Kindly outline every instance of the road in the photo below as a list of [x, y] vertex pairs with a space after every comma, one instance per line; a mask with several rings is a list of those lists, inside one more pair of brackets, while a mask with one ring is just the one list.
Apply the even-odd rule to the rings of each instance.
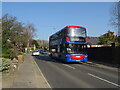
[[118, 84], [118, 71], [116, 70], [107, 69], [98, 67], [98, 66], [86, 64], [78, 63], [73, 63], [65, 64], [59, 61], [53, 59], [46, 55], [42, 55], [38, 56], [34, 56], [34, 58], [38, 66], [41, 70], [44, 76], [48, 82], [52, 89], [53, 88], [116, 88], [120, 87]]

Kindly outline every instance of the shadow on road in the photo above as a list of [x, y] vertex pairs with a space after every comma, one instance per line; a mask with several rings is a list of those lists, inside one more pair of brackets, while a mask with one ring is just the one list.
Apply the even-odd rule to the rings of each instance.
[[[56, 59], [54, 59], [50, 57], [47, 55], [38, 55], [40, 56], [35, 56], [33, 57], [37, 60], [45, 61], [46, 62], [50, 62], [64, 64], [85, 64], [82, 62], [64, 62], [60, 60]], [[93, 65], [97, 67], [98, 67], [97, 64], [102, 65], [108, 66], [109, 67], [118, 68], [120, 66], [116, 65], [110, 64], [102, 62], [100, 62], [91, 60], [89, 61], [93, 63], [91, 63], [87, 62], [87, 64], [91, 65], [89, 66], [93, 66]]]
[[54, 59], [50, 57], [47, 55], [41, 55], [37, 56], [34, 56], [34, 58], [36, 58], [38, 60], [49, 62], [59, 63], [64, 64], [81, 64], [83, 63], [75, 62], [64, 62], [58, 59]]
[[36, 58], [38, 60], [49, 62], [60, 63], [64, 63], [59, 60], [54, 59], [50, 57], [47, 55], [40, 55], [38, 56], [34, 56], [34, 58]]
[[[35, 59], [43, 61], [56, 63], [67, 64], [85, 64], [82, 62], [64, 62], [58, 59], [54, 59], [50, 57], [47, 55], [40, 55], [38, 56], [34, 56]], [[94, 65], [95, 67], [97, 64], [101, 65], [110, 66], [108, 67], [118, 68], [120, 66], [116, 65], [115, 65], [107, 63], [96, 61], [91, 60], [89, 61], [93, 63], [90, 63], [88, 62], [86, 63], [92, 66]]]
[[105, 62], [101, 62], [103, 61], [99, 62], [101, 61], [89, 60], [91, 62], [97, 64], [104, 65], [110, 67], [116, 68], [120, 68], [120, 65], [118, 64], [113, 64]]

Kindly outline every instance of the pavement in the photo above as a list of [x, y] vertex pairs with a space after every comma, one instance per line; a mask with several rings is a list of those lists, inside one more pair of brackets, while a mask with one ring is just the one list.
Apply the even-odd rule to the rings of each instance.
[[28, 55], [24, 57], [24, 62], [18, 65], [18, 67], [16, 71], [14, 71], [16, 72], [9, 75], [3, 75], [2, 78], [2, 88], [50, 88], [50, 86], [46, 79], [45, 78], [41, 71], [38, 67], [36, 63], [31, 55]]

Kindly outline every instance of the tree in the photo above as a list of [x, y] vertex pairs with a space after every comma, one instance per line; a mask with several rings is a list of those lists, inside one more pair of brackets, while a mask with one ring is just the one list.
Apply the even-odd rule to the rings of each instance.
[[28, 41], [29, 39], [29, 42], [33, 40], [32, 39], [34, 34], [35, 29], [33, 25], [31, 24], [25, 25], [22, 23], [17, 21], [17, 18], [9, 15], [7, 14], [5, 14], [2, 18], [2, 38], [3, 36], [2, 41], [2, 46], [3, 50], [2, 48], [3, 53], [8, 54], [14, 53], [12, 54], [16, 56], [20, 53], [23, 52], [25, 47], [27, 47]]
[[37, 40], [33, 40], [32, 43], [32, 45], [35, 45], [37, 49], [38, 47], [39, 49], [39, 45]]
[[27, 48], [29, 48], [29, 47], [32, 43], [32, 38], [34, 37], [35, 33], [35, 28], [33, 24], [29, 24], [24, 27], [25, 40], [27, 44]]
[[115, 37], [114, 32], [112, 32], [109, 30], [108, 32], [104, 34], [99, 37], [100, 44], [110, 44], [115, 42], [116, 40], [116, 35]]
[[46, 40], [37, 40], [38, 43], [40, 48], [47, 50], [47, 49], [49, 46], [49, 42]]
[[2, 19], [0, 17], [0, 57], [2, 53]]
[[117, 37], [117, 41], [120, 45], [120, 1], [116, 3], [115, 3], [111, 12], [112, 15], [111, 20], [111, 24], [114, 26], [118, 33], [116, 34], [118, 34]]
[[3, 40], [2, 38], [3, 42], [3, 48], [9, 47], [7, 48], [12, 48], [12, 51], [16, 54], [20, 53], [18, 52], [21, 51], [24, 49], [22, 48], [23, 44], [22, 38], [24, 35], [23, 28], [22, 24], [23, 25], [22, 23], [18, 22], [16, 17], [13, 17], [7, 14], [3, 16], [2, 21], [2, 34]]
[[112, 14], [111, 19], [111, 25], [115, 26], [118, 31], [118, 27], [120, 24], [120, 20], [119, 22], [120, 18], [120, 2], [116, 2], [114, 5], [112, 10], [111, 11], [111, 16]]

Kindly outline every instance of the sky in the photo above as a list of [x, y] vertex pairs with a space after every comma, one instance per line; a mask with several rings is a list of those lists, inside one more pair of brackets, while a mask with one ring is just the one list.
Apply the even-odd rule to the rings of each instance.
[[2, 2], [2, 13], [3, 15], [7, 13], [13, 16], [17, 17], [18, 21], [19, 21], [26, 24], [34, 24], [34, 25], [36, 29], [36, 35], [33, 39], [48, 40], [49, 36], [54, 33], [58, 31], [64, 27], [68, 25], [73, 25], [82, 26], [87, 28], [87, 35], [97, 37], [105, 33], [109, 30], [113, 31], [115, 32], [114, 28], [110, 25], [111, 13], [112, 7], [113, 9], [114, 2]]
[[3, 2], [118, 2], [120, 0], [0, 0]]

